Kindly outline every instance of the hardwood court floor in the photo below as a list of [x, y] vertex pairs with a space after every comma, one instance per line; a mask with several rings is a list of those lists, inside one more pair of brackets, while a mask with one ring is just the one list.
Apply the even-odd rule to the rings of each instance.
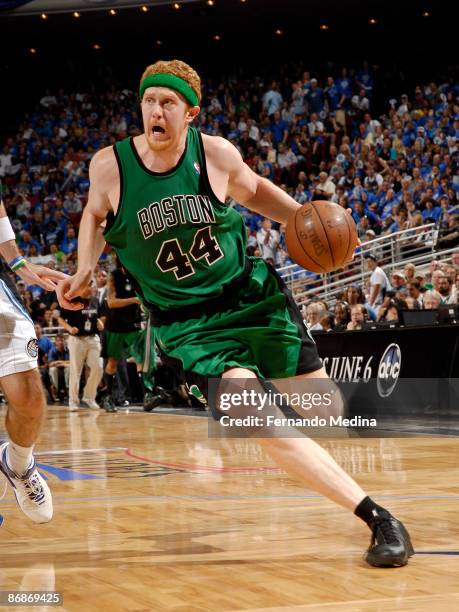
[[376, 569], [366, 566], [361, 557], [369, 541], [369, 531], [357, 518], [300, 486], [276, 469], [256, 444], [243, 440], [208, 440], [206, 418], [138, 413], [101, 414], [88, 411], [70, 414], [64, 408], [50, 408], [37, 451], [42, 473], [47, 476], [54, 495], [55, 517], [48, 525], [32, 525], [16, 507], [10, 489], [0, 506], [5, 522], [0, 531], [0, 590], [62, 590], [65, 610], [220, 612], [241, 610], [346, 612], [407, 610], [414, 611], [459, 610], [459, 439], [445, 438], [323, 440], [324, 446], [380, 502], [388, 505], [409, 526], [418, 554], [402, 569]]

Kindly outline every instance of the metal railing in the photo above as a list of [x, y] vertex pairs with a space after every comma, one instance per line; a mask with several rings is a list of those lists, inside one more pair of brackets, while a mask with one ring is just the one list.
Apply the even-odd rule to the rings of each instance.
[[366, 269], [365, 256], [369, 254], [375, 255], [380, 266], [383, 267], [388, 276], [395, 270], [409, 263], [415, 264], [418, 269], [423, 272], [433, 259], [448, 256], [458, 248], [439, 251], [435, 250], [439, 228], [434, 224], [428, 224], [419, 227], [405, 230], [380, 237], [363, 243], [359, 248], [353, 261], [341, 270], [323, 275], [316, 275], [312, 274], [296, 264], [286, 266], [278, 268], [278, 272], [291, 290], [296, 301], [300, 305], [314, 297], [333, 303], [346, 288], [354, 284], [364, 287], [365, 282], [372, 273]]

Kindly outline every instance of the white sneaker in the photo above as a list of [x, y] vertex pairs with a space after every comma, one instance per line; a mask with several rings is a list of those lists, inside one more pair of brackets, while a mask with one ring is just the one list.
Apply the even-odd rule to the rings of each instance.
[[44, 523], [50, 521], [53, 515], [53, 506], [51, 493], [46, 482], [39, 473], [36, 467], [36, 463], [33, 457], [32, 462], [24, 474], [20, 477], [15, 474], [8, 465], [6, 459], [8, 443], [7, 442], [0, 445], [0, 471], [4, 476], [13, 488], [17, 503], [26, 516], [36, 523]]
[[75, 402], [69, 402], [69, 411], [71, 412], [75, 412], [79, 410], [79, 404]]
[[88, 407], [89, 408], [95, 410], [100, 410], [100, 406], [98, 404], [94, 399], [86, 398], [82, 397], [82, 402], [86, 404]]

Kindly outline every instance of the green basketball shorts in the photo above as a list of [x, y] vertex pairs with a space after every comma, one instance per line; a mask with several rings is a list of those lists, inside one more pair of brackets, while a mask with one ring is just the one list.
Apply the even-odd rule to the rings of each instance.
[[155, 338], [162, 358], [172, 364], [179, 365], [184, 372], [186, 380], [200, 385], [202, 390], [203, 378], [220, 377], [225, 370], [235, 367], [246, 368], [253, 371], [261, 378], [284, 378], [315, 371], [322, 367], [315, 344], [304, 323], [300, 312], [289, 291], [272, 267], [259, 258], [249, 258], [249, 272], [241, 283], [235, 288], [226, 287], [223, 298], [218, 300], [218, 308], [208, 308], [208, 302], [181, 308], [174, 322], [169, 319], [174, 317], [174, 312], [167, 312], [167, 323], [162, 324], [161, 319], [155, 321]]
[[105, 356], [108, 358], [120, 359], [122, 357], [133, 357], [136, 363], [142, 363], [144, 357], [142, 331], [140, 330], [129, 332], [119, 332], [105, 331]]

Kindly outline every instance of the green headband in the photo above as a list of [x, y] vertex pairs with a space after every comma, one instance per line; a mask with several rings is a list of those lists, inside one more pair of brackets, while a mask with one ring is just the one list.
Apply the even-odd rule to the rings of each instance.
[[150, 87], [166, 87], [177, 91], [182, 94], [187, 101], [193, 106], [199, 106], [199, 99], [197, 94], [187, 82], [181, 78], [171, 74], [163, 73], [158, 73], [148, 76], [142, 80], [139, 90], [139, 97], [142, 99], [146, 89]]

